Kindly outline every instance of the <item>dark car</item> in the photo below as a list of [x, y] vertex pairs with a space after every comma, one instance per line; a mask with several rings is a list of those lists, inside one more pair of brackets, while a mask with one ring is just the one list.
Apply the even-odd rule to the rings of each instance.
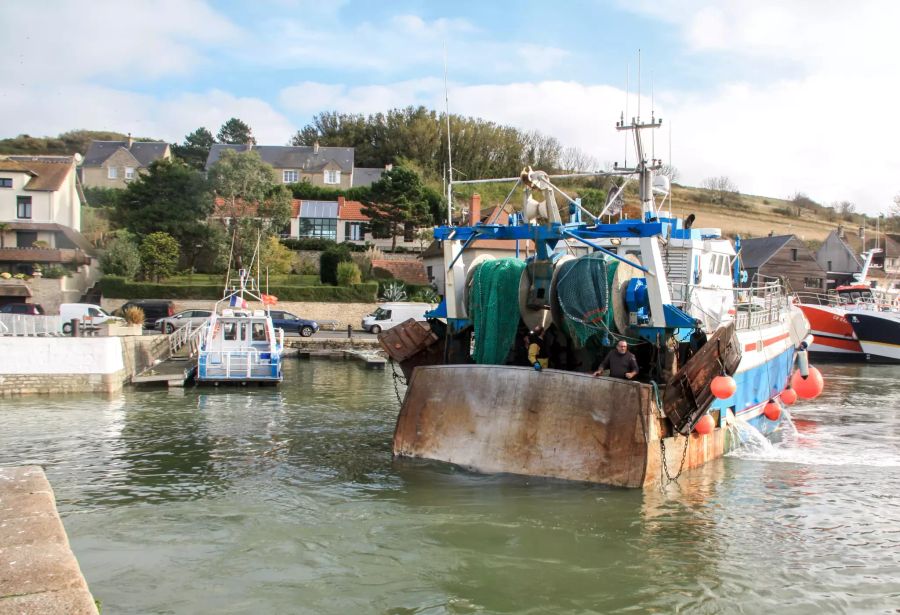
[[296, 332], [303, 337], [308, 337], [319, 331], [319, 325], [316, 321], [301, 318], [289, 312], [278, 310], [271, 310], [270, 315], [272, 319], [274, 327], [283, 329], [285, 333]]
[[147, 329], [153, 329], [159, 319], [171, 316], [175, 313], [173, 301], [168, 300], [139, 299], [141, 300], [130, 300], [113, 312], [113, 315], [123, 317], [126, 310], [131, 307], [139, 307], [144, 313], [145, 318], [143, 327]]
[[44, 315], [45, 312], [41, 305], [37, 304], [23, 303], [10, 303], [0, 307], [0, 313], [13, 314], [38, 315]]

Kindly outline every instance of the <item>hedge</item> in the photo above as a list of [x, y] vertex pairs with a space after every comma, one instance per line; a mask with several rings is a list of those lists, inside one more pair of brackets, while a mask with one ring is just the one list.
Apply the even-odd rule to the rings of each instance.
[[[191, 286], [182, 286], [141, 282], [132, 282], [116, 276], [104, 276], [99, 283], [103, 297], [109, 298], [132, 299], [172, 299], [217, 300], [222, 298], [222, 285], [199, 284]], [[366, 303], [375, 302], [378, 288], [377, 283], [369, 282], [346, 287], [328, 286], [286, 286], [270, 285], [269, 293], [278, 297], [280, 301], [289, 301]]]
[[[294, 251], [324, 251], [338, 245], [334, 240], [319, 238], [282, 238], [281, 243], [287, 248]], [[346, 241], [339, 245], [345, 246], [352, 252], [366, 252], [367, 246], [353, 243]]]

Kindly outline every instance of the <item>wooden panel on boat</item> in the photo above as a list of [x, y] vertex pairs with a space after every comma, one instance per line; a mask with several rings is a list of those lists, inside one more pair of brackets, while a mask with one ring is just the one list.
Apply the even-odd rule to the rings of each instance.
[[396, 456], [424, 458], [452, 463], [482, 473], [508, 473], [594, 482], [618, 486], [641, 487], [645, 482], [649, 446], [658, 447], [659, 418], [651, 388], [645, 384], [610, 378], [594, 378], [587, 374], [554, 370], [537, 371], [523, 367], [476, 365], [420, 367], [414, 372], [398, 418], [392, 449]]
[[728, 323], [717, 330], [700, 350], [680, 369], [668, 381], [663, 397], [663, 409], [676, 431], [682, 434], [689, 434], [697, 420], [704, 414], [714, 400], [709, 386], [713, 378], [719, 375], [723, 364], [727, 374], [734, 374], [741, 359], [741, 350], [735, 332], [734, 323]]
[[438, 337], [424, 323], [420, 323], [413, 319], [409, 319], [377, 335], [377, 339], [388, 354], [394, 361], [401, 363], [416, 354], [426, 349], [438, 341]]

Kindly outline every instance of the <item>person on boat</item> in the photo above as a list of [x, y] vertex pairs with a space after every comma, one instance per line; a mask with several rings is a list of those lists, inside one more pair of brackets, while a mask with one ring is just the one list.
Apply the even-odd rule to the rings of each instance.
[[528, 357], [529, 363], [538, 371], [549, 366], [549, 357], [548, 346], [545, 340], [545, 331], [542, 325], [538, 325], [529, 333], [528, 340]]
[[609, 370], [609, 376], [616, 378], [622, 378], [630, 380], [637, 376], [639, 372], [639, 367], [636, 358], [628, 349], [628, 343], [624, 340], [618, 340], [615, 350], [608, 353], [599, 367], [593, 374], [595, 378], [603, 375], [604, 370]]

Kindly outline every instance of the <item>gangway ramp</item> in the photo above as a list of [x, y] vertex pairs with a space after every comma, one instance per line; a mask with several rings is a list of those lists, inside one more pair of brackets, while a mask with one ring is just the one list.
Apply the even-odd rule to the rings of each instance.
[[194, 376], [197, 366], [196, 357], [200, 339], [207, 326], [193, 327], [189, 322], [168, 336], [169, 346], [168, 356], [132, 377], [132, 384], [140, 384], [165, 382], [170, 386], [182, 387]]

